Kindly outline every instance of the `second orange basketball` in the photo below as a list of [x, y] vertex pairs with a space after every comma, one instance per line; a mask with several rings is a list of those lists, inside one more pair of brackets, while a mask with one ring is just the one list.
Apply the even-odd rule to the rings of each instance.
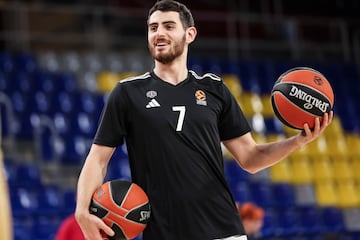
[[314, 128], [315, 122], [315, 118], [318, 117], [322, 120], [323, 114], [331, 111], [334, 104], [334, 94], [332, 86], [324, 75], [318, 71], [314, 69], [306, 67], [297, 67], [289, 70], [282, 74], [274, 84], [271, 94], [271, 100], [273, 109], [275, 114], [281, 122], [289, 127], [302, 130], [305, 123], [307, 123], [311, 129]]

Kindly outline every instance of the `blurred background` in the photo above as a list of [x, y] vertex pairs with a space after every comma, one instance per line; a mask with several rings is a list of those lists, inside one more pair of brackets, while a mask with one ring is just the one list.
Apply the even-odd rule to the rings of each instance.
[[[220, 75], [238, 100], [253, 129], [254, 136], [258, 142], [271, 141], [298, 133], [282, 125], [275, 117], [270, 104], [271, 88], [279, 75], [292, 67], [305, 66], [317, 69], [327, 77], [335, 92], [335, 117], [331, 125], [320, 139], [290, 156], [287, 160], [254, 175], [249, 175], [240, 169], [226, 152], [225, 172], [236, 200], [240, 202], [252, 201], [265, 209], [264, 225], [256, 239], [338, 239], [351, 240], [360, 239], [360, 111], [359, 107], [360, 85], [359, 69], [360, 59], [360, 1], [322, 0], [305, 1], [267, 0], [182, 0], [192, 11], [198, 31], [198, 38], [190, 47], [189, 68], [201, 73], [210, 71]], [[5, 171], [10, 191], [15, 239], [53, 239], [60, 222], [74, 210], [76, 180], [95, 133], [100, 113], [107, 95], [116, 82], [126, 77], [141, 74], [152, 69], [153, 63], [147, 51], [147, 12], [155, 1], [129, 0], [56, 0], [1, 0], [0, 5], [0, 95], [2, 147], [5, 154]], [[121, 178], [130, 179], [125, 146], [117, 149], [110, 164], [107, 179]]]

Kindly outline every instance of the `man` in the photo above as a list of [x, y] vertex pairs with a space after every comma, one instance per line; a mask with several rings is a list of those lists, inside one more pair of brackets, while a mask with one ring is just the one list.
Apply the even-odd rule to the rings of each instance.
[[88, 209], [92, 194], [102, 183], [105, 176], [108, 162], [115, 148], [126, 142], [133, 181], [141, 186], [149, 196], [152, 211], [150, 221], [143, 233], [143, 240], [180, 240], [247, 239], [236, 205], [224, 176], [221, 142], [226, 146], [240, 166], [249, 172], [254, 173], [278, 162], [296, 150], [317, 138], [331, 122], [333, 113], [325, 114], [321, 125], [318, 118], [315, 122], [315, 128], [311, 131], [306, 123], [303, 133], [276, 143], [258, 144], [252, 139], [250, 127], [236, 101], [219, 77], [212, 74], [199, 75], [187, 69], [188, 46], [194, 41], [197, 33], [191, 13], [184, 5], [174, 1], [165, 0], [157, 2], [150, 10], [148, 17], [148, 46], [155, 63], [153, 71], [117, 84], [108, 98], [97, 133], [80, 175], [78, 183], [76, 218], [87, 240], [101, 240], [101, 231], [111, 236], [115, 233], [98, 218], [90, 214]]

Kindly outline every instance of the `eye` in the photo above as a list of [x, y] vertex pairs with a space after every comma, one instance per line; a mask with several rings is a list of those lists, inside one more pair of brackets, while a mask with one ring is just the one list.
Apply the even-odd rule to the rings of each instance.
[[156, 32], [157, 30], [157, 26], [149, 26], [149, 31], [152, 32]]
[[171, 30], [175, 28], [175, 26], [173, 25], [167, 25], [166, 28], [167, 30]]

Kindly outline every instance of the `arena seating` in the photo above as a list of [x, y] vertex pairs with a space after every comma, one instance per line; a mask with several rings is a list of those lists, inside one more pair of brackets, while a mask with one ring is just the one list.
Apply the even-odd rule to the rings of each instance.
[[[78, 169], [82, 164], [96, 130], [98, 120], [108, 92], [117, 81], [124, 77], [143, 72], [151, 67], [151, 62], [140, 54], [118, 54], [100, 55], [96, 53], [84, 53], [70, 52], [62, 53], [48, 52], [35, 55], [28, 53], [4, 53], [0, 54], [0, 89], [10, 101], [14, 118], [9, 121], [2, 120], [3, 137], [15, 136], [15, 144], [26, 141], [33, 144], [35, 140], [41, 140], [35, 148], [34, 159], [15, 158], [19, 155], [11, 151], [5, 161], [5, 170], [9, 185], [14, 221], [15, 239], [52, 239], [61, 220], [74, 210], [75, 198], [74, 188], [65, 188], [61, 180], [48, 183], [49, 173], [44, 170], [44, 166], [57, 164], [58, 170], [73, 168]], [[360, 233], [360, 115], [354, 104], [359, 101], [360, 92], [359, 73], [354, 64], [334, 63], [310, 63], [309, 65], [323, 72], [329, 79], [335, 90], [335, 119], [322, 138], [307, 147], [296, 152], [284, 161], [256, 174], [252, 175], [241, 169], [227, 152], [225, 156], [224, 170], [230, 187], [237, 202], [253, 201], [265, 209], [265, 222], [258, 239], [324, 239], [325, 234], [333, 234], [349, 240], [359, 239]], [[201, 72], [212, 71], [220, 74], [238, 101], [254, 130], [254, 138], [259, 142], [279, 139], [297, 133], [281, 124], [274, 116], [270, 103], [270, 92], [273, 84], [281, 73], [301, 63], [292, 62], [243, 60], [239, 62], [231, 62], [227, 60], [199, 59], [189, 59], [191, 68]], [[111, 161], [106, 180], [117, 178], [131, 179], [125, 148], [118, 148]], [[6, 106], [1, 102], [1, 116], [7, 116]]]

